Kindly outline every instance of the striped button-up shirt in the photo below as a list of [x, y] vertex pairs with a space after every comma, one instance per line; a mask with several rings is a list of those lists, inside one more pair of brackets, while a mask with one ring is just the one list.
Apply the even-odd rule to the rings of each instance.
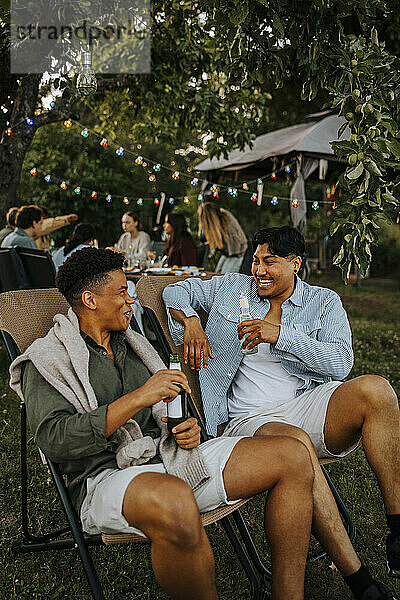
[[[184, 326], [170, 317], [169, 308], [181, 310], [187, 317], [198, 316], [196, 310], [202, 309], [209, 314], [205, 331], [209, 340], [214, 358], [209, 361], [208, 367], [200, 370], [199, 377], [208, 434], [216, 436], [217, 426], [228, 421], [228, 392], [243, 356], [237, 332], [240, 311], [239, 300], [241, 290], [245, 290], [249, 298], [250, 311], [253, 318], [264, 319], [270, 308], [269, 299], [259, 297], [254, 277], [235, 273], [229, 273], [223, 276], [216, 276], [207, 281], [192, 277], [164, 288], [163, 297], [168, 313], [168, 322], [172, 337], [177, 345], [183, 344]], [[353, 364], [353, 357], [350, 326], [339, 296], [330, 289], [310, 285], [297, 278], [293, 294], [283, 303], [279, 338], [276, 343], [270, 345], [271, 354], [281, 359], [282, 365], [288, 373], [297, 376], [301, 381], [295, 396], [331, 380], [343, 380], [349, 373]]]

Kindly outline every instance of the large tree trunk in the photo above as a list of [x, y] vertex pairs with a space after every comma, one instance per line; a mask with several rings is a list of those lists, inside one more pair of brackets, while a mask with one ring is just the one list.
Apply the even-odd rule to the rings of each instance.
[[[26, 153], [33, 139], [36, 130], [38, 126], [35, 122], [35, 113], [41, 76], [37, 74], [22, 76], [20, 85], [14, 100], [13, 109], [10, 119], [12, 132], [11, 136], [4, 135], [0, 151], [0, 219], [4, 220], [5, 214], [10, 207], [15, 205], [16, 201], [16, 195], [20, 178], [21, 170]], [[25, 120], [28, 116], [34, 120], [34, 126], [27, 125]]]

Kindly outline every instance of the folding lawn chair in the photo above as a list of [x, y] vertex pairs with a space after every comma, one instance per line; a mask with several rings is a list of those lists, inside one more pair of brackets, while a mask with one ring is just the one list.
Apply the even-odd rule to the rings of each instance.
[[[26, 412], [25, 404], [21, 402], [21, 497], [22, 539], [13, 543], [12, 550], [17, 553], [36, 552], [46, 550], [74, 549], [78, 551], [94, 600], [106, 600], [88, 547], [95, 545], [107, 545], [131, 542], [141, 542], [150, 540], [134, 534], [111, 534], [88, 535], [84, 534], [78, 517], [70, 499], [62, 474], [57, 464], [46, 458], [47, 463], [69, 526], [59, 530], [37, 535], [31, 532], [29, 526], [28, 502], [27, 441]], [[57, 289], [35, 289], [11, 291], [0, 294], [0, 330], [8, 332], [14, 343], [14, 349], [7, 348], [11, 360], [24, 351], [36, 338], [45, 336], [53, 323], [53, 316], [58, 313], [66, 314], [69, 305]], [[244, 538], [245, 549], [228, 515], [238, 513], [237, 508], [247, 501], [242, 499], [233, 505], [216, 509], [202, 515], [202, 522], [204, 526], [220, 520], [249, 578], [253, 600], [266, 600], [271, 578], [270, 573], [262, 564], [244, 524], [240, 519], [238, 523], [239, 534]]]
[[[183, 345], [175, 346], [169, 331], [167, 315], [164, 303], [162, 299], [162, 293], [165, 286], [183, 279], [182, 277], [162, 276], [142, 277], [138, 282], [136, 288], [138, 298], [155, 332], [166, 361], [171, 352], [179, 354], [181, 361], [182, 369], [187, 377], [192, 391], [190, 408], [193, 414], [199, 416], [202, 429], [203, 439], [207, 439], [204, 423], [205, 423], [199, 381], [197, 372], [192, 370], [189, 366], [184, 364], [183, 357]], [[322, 459], [320, 463], [328, 484], [334, 497], [351, 541], [353, 542], [359, 533], [352, 521], [351, 517], [343, 501], [326, 471], [322, 465], [335, 461], [335, 459]], [[259, 565], [258, 555], [254, 555], [255, 548], [245, 529], [245, 524], [238, 510], [232, 515], [240, 532], [243, 536], [243, 541], [250, 556], [254, 558], [257, 570], [265, 577], [265, 565]], [[321, 551], [309, 557], [308, 562], [324, 557], [326, 553]], [[199, 311], [199, 316], [204, 328], [207, 318], [205, 311]]]

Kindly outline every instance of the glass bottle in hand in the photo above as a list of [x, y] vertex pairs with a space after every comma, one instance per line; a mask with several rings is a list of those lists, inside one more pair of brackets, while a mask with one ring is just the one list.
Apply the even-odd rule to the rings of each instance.
[[[188, 418], [187, 403], [187, 392], [181, 388], [180, 392], [175, 399], [167, 403], [167, 415], [168, 419], [167, 426], [170, 431], [177, 425], [183, 422]], [[181, 370], [179, 358], [178, 354], [170, 354], [169, 365], [169, 369], [174, 369]]]
[[[239, 323], [249, 320], [254, 319], [250, 313], [248, 296], [246, 291], [240, 291], [240, 310]], [[246, 355], [254, 354], [258, 352], [258, 346], [253, 347], [255, 348], [250, 349], [241, 347], [241, 352]], [[244, 335], [241, 341], [241, 345], [247, 337], [248, 337], [249, 333]]]

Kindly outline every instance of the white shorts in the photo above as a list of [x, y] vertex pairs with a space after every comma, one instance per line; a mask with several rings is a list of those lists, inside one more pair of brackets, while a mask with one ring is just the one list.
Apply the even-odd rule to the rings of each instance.
[[[80, 513], [83, 529], [87, 534], [110, 533], [133, 533], [145, 536], [140, 530], [129, 525], [122, 512], [123, 499], [129, 483], [139, 474], [149, 472], [166, 473], [164, 465], [160, 463], [128, 467], [122, 470], [118, 469], [106, 469], [93, 478], [87, 478], [87, 494], [83, 502]], [[193, 493], [201, 513], [208, 512], [222, 505], [232, 505], [239, 500], [229, 501], [227, 498], [222, 475], [225, 466], [236, 444], [242, 437], [220, 437], [203, 442], [199, 447], [210, 475], [210, 479]]]
[[272, 422], [277, 422], [292, 425], [302, 429], [308, 434], [316, 449], [319, 458], [342, 458], [352, 452], [359, 445], [360, 440], [340, 454], [333, 454], [327, 448], [325, 443], [324, 430], [327, 409], [331, 394], [344, 382], [338, 381], [331, 381], [306, 392], [297, 397], [273, 406], [257, 410], [244, 416], [235, 417], [229, 422], [222, 436], [243, 436], [252, 437], [262, 425]]

